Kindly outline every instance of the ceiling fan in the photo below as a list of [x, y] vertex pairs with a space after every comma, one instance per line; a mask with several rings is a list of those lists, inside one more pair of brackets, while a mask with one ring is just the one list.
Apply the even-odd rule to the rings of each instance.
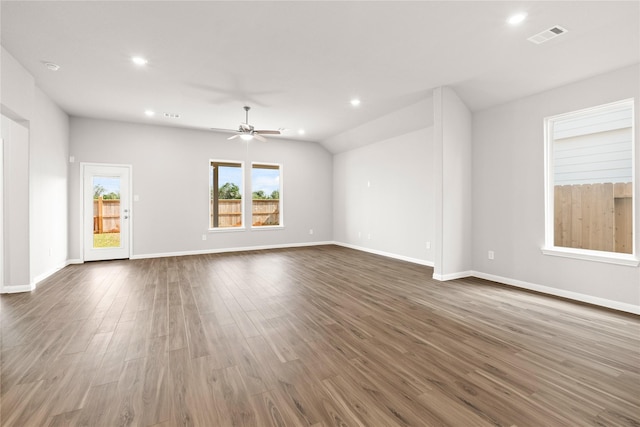
[[262, 135], [277, 135], [281, 134], [280, 130], [255, 130], [253, 125], [249, 125], [248, 116], [250, 108], [249, 106], [243, 106], [246, 115], [245, 122], [240, 124], [237, 130], [225, 129], [218, 129], [212, 128], [212, 130], [218, 130], [228, 132], [235, 132], [236, 134], [226, 139], [231, 140], [239, 137], [242, 139], [247, 141], [254, 138], [260, 141], [267, 141]]

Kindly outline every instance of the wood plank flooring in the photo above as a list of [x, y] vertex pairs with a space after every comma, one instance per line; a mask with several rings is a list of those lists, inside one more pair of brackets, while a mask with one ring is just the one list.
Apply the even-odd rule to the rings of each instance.
[[440, 283], [432, 280], [430, 268], [334, 246], [123, 261], [98, 262], [67, 267], [45, 281], [31, 294], [1, 295], [1, 426], [542, 426], [640, 426], [640, 318], [518, 290], [473, 278]]

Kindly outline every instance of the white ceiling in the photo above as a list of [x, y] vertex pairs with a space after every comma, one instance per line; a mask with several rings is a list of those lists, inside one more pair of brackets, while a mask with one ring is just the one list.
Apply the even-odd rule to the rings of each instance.
[[[640, 1], [495, 2], [381, 1], [364, 2], [202, 1], [1, 1], [1, 44], [34, 75], [38, 85], [70, 115], [195, 128], [236, 128], [244, 118], [243, 104], [251, 105], [250, 122], [260, 129], [288, 128], [290, 138], [322, 142], [355, 127], [428, 97], [434, 87], [452, 86], [472, 110], [482, 109], [621, 67], [640, 62]], [[570, 32], [539, 46], [525, 39], [556, 24]], [[529, 17], [517, 28], [504, 22], [512, 13], [525, 11]], [[131, 55], [143, 55], [150, 63], [140, 69], [130, 62]], [[47, 71], [42, 61], [51, 61], [61, 66], [58, 72]], [[179, 113], [180, 119], [164, 119], [162, 112]], [[363, 103], [355, 109], [349, 102], [352, 97], [359, 97]], [[146, 108], [159, 112], [153, 119], [143, 115]], [[346, 138], [342, 147], [331, 147], [333, 152], [350, 148]], [[302, 137], [296, 133], [300, 127], [307, 131]]]

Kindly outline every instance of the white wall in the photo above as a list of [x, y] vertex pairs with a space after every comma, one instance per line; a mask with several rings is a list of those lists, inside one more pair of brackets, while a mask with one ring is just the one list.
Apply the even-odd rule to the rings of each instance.
[[29, 132], [26, 127], [2, 115], [0, 129], [3, 140], [3, 186], [4, 199], [3, 228], [4, 259], [3, 266], [4, 274], [2, 292], [9, 292], [31, 290], [29, 244]]
[[2, 71], [0, 83], [2, 112], [4, 116], [2, 122], [2, 134], [5, 139], [4, 150], [4, 238], [4, 293], [31, 289], [36, 282], [43, 279], [65, 265], [67, 258], [67, 181], [68, 116], [37, 87], [34, 78], [2, 47], [1, 52]]
[[[544, 146], [543, 121], [546, 117], [633, 97], [635, 98], [635, 147], [636, 165], [640, 167], [639, 130], [640, 66], [630, 67], [565, 86], [490, 109], [475, 113], [473, 117], [473, 218], [472, 229], [473, 267], [479, 276], [556, 294], [622, 309], [640, 311], [640, 268], [542, 255], [540, 250], [544, 243]], [[635, 210], [636, 248], [640, 248], [640, 211]], [[640, 171], [636, 170], [634, 188], [636, 201], [640, 193]], [[495, 261], [487, 260], [487, 250], [495, 250]]]
[[435, 199], [435, 260], [433, 278], [440, 280], [447, 280], [468, 276], [472, 267], [471, 246], [471, 228], [472, 214], [471, 191], [471, 140], [471, 113], [463, 102], [451, 88], [444, 87], [434, 90], [434, 155], [433, 159]]
[[430, 242], [433, 248], [434, 233], [433, 222], [434, 207], [433, 192], [433, 174], [431, 169], [433, 150], [433, 127], [423, 129], [334, 155], [334, 240], [345, 245], [409, 260], [433, 266], [433, 249], [426, 250], [426, 242]]
[[67, 176], [69, 133], [69, 120], [67, 115], [36, 86], [35, 91], [34, 114], [30, 129], [29, 172], [31, 262], [31, 272], [32, 280], [37, 282], [65, 265], [67, 258], [67, 207], [68, 203], [67, 186]]
[[372, 143], [393, 138], [396, 136], [409, 133], [429, 127], [433, 125], [433, 98], [429, 96], [422, 100], [368, 122], [356, 127], [348, 129], [341, 133], [325, 140], [321, 142], [330, 152], [337, 153], [351, 150], [368, 145]]
[[[271, 138], [265, 144], [254, 140], [248, 146], [245, 142], [227, 140], [228, 135], [213, 132], [72, 117], [70, 123], [70, 155], [75, 157], [75, 163], [70, 165], [70, 192], [69, 217], [70, 259], [81, 259], [81, 233], [80, 162], [132, 164], [133, 194], [140, 197], [132, 205], [133, 256], [138, 257], [218, 251], [227, 249], [304, 244], [332, 241], [332, 157], [324, 148], [314, 143]], [[245, 183], [249, 183], [251, 161], [283, 164], [282, 177], [282, 192], [284, 207], [284, 229], [208, 232], [209, 216], [209, 159], [245, 161]], [[207, 240], [202, 242], [201, 235], [207, 234]]]
[[27, 120], [31, 119], [33, 112], [35, 83], [33, 77], [4, 47], [0, 47], [0, 90], [1, 112], [6, 116], [17, 121]]

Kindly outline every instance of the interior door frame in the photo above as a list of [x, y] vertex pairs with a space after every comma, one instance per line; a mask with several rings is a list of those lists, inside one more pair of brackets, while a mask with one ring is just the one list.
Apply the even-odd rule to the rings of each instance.
[[85, 232], [86, 234], [85, 225], [85, 194], [84, 181], [85, 169], [88, 167], [114, 167], [127, 168], [129, 172], [128, 195], [127, 203], [129, 207], [129, 222], [127, 236], [129, 245], [128, 250], [128, 256], [130, 260], [133, 255], [133, 222], [132, 201], [133, 197], [132, 193], [133, 185], [133, 170], [132, 165], [128, 164], [96, 163], [88, 162], [80, 162], [80, 215], [80, 252], [81, 262], [85, 263]]

